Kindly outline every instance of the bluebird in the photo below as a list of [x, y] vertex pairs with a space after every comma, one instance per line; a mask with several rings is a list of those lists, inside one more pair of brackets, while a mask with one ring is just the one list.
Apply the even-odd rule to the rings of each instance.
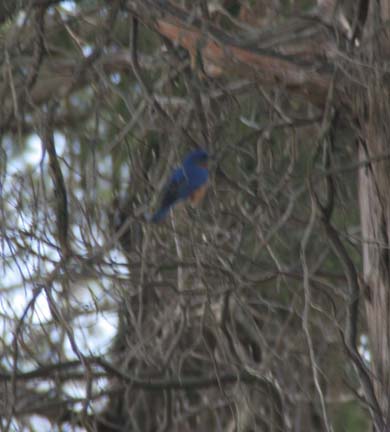
[[205, 195], [207, 188], [207, 184], [209, 175], [208, 168], [208, 155], [205, 150], [199, 149], [189, 153], [184, 159], [180, 167], [174, 169], [164, 189], [160, 206], [150, 219], [152, 223], [157, 223], [161, 221], [166, 217], [173, 206], [180, 202], [188, 199], [193, 206], [198, 205]]

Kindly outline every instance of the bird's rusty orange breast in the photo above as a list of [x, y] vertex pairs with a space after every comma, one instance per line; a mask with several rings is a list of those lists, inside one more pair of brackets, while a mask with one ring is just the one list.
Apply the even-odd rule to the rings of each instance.
[[198, 206], [203, 199], [207, 191], [208, 186], [208, 182], [206, 182], [206, 183], [196, 190], [190, 195], [189, 200], [192, 206], [194, 207]]

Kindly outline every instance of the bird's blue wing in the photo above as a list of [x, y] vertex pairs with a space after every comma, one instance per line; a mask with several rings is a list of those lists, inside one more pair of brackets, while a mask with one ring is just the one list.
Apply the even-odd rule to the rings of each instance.
[[192, 203], [196, 205], [205, 196], [206, 186], [208, 179], [208, 169], [197, 165], [191, 161], [188, 161], [185, 167], [181, 167], [174, 170], [163, 191], [161, 203], [159, 208], [151, 218], [152, 222], [157, 223], [165, 218], [174, 204], [179, 201], [184, 200], [189, 198]]
[[163, 191], [162, 198], [159, 209], [156, 212], [152, 217], [152, 222], [158, 222], [165, 218], [169, 211], [172, 205], [178, 201], [186, 197], [186, 190], [188, 186], [188, 181], [182, 168], [177, 168], [172, 174]]
[[208, 174], [208, 170], [207, 168], [197, 167], [191, 167], [193, 168], [187, 170], [188, 184], [188, 194], [191, 194], [206, 183], [207, 183], [209, 175]]
[[182, 168], [177, 168], [179, 169], [174, 170], [170, 179], [167, 183], [164, 189], [163, 193], [163, 197], [161, 201], [161, 207], [167, 207], [172, 205], [178, 200], [183, 198], [183, 190], [187, 186], [188, 181]]

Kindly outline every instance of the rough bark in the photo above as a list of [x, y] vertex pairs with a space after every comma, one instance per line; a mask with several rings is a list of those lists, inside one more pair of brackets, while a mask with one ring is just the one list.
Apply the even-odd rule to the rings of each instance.
[[[390, 164], [388, 159], [374, 164], [370, 164], [361, 169], [359, 175], [359, 190], [361, 225], [363, 242], [363, 268], [365, 284], [368, 288], [366, 304], [373, 368], [373, 380], [377, 398], [382, 410], [383, 430], [388, 430], [390, 423], [389, 419], [390, 409], [390, 304], [390, 259], [389, 250], [390, 228]], [[361, 160], [382, 155], [389, 154], [389, 147], [390, 129], [389, 125], [390, 111], [389, 99], [390, 95], [382, 69], [383, 65], [382, 60], [387, 50], [388, 42], [388, 32], [383, 32], [378, 38], [374, 46], [370, 49], [369, 58], [372, 68], [367, 78], [368, 90], [363, 105], [366, 117], [363, 128], [364, 139], [360, 142], [360, 150]], [[373, 31], [377, 30], [379, 25], [389, 18], [388, 3], [383, 1], [380, 7], [371, 4], [369, 27]], [[363, 111], [359, 116], [363, 118]]]

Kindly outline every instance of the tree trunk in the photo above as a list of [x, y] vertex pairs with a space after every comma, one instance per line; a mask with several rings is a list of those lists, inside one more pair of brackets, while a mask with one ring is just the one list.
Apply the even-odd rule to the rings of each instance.
[[[383, 430], [387, 430], [390, 426], [390, 319], [390, 260], [389, 249], [390, 227], [390, 161], [383, 156], [389, 153], [390, 126], [389, 121], [390, 115], [389, 92], [381, 59], [385, 58], [388, 41], [388, 33], [383, 32], [370, 53], [370, 62], [373, 67], [368, 80], [368, 96], [365, 103], [366, 119], [365, 138], [360, 148], [360, 159], [364, 160], [383, 157], [383, 160], [371, 163], [360, 170], [359, 181], [359, 193], [362, 235], [363, 243], [363, 269], [364, 279], [368, 289], [368, 295], [366, 301], [366, 308], [372, 359], [373, 379], [376, 396], [382, 410]], [[369, 28], [375, 30], [384, 21], [388, 19], [388, 7], [387, 2], [382, 2], [381, 9], [376, 5], [371, 5]]]

